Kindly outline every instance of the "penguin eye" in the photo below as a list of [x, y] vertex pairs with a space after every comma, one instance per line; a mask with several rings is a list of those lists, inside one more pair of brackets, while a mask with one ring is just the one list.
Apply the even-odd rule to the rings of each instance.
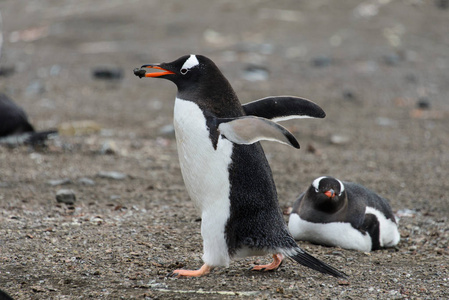
[[183, 67], [180, 71], [181, 74], [184, 75], [189, 71], [188, 69], [184, 68]]
[[316, 191], [314, 192], [319, 193], [319, 190], [317, 189], [314, 190]]

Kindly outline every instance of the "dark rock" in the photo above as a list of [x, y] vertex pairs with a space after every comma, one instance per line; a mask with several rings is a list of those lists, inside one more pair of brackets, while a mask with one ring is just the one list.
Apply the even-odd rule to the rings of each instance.
[[265, 67], [253, 65], [248, 65], [245, 69], [242, 76], [245, 80], [252, 81], [263, 81], [267, 80], [269, 75], [269, 71]]
[[0, 77], [8, 77], [14, 74], [15, 72], [15, 67], [13, 66], [3, 66], [5, 67], [0, 67]]
[[93, 69], [92, 74], [94, 78], [104, 80], [118, 80], [123, 78], [123, 69], [118, 67], [97, 67]]
[[56, 199], [58, 203], [64, 203], [68, 205], [73, 205], [76, 201], [76, 196], [74, 191], [69, 189], [60, 189], [62, 190], [58, 190], [56, 194]]
[[331, 65], [332, 61], [332, 60], [330, 57], [326, 56], [316, 56], [318, 57], [314, 57], [311, 62], [312, 64], [312, 66], [319, 68], [323, 67], [327, 67], [327, 66]]
[[146, 70], [139, 68], [135, 68], [133, 71], [135, 75], [139, 77], [140, 78], [145, 77], [146, 71]]
[[354, 101], [352, 100], [357, 100], [357, 97], [353, 91], [348, 89], [344, 89], [346, 90], [343, 90], [342, 95], [345, 100], [349, 100]]
[[387, 65], [391, 66], [395, 66], [399, 64], [401, 60], [401, 58], [398, 54], [394, 53], [390, 54], [387, 54], [382, 57], [383, 62]]
[[442, 9], [448, 9], [449, 7], [449, 0], [435, 0], [435, 4], [437, 8]]
[[429, 100], [425, 97], [422, 97], [418, 99], [417, 104], [416, 103], [417, 108], [422, 109], [430, 109], [430, 107], [431, 105]]
[[405, 78], [407, 82], [412, 83], [416, 83], [418, 82], [418, 78], [415, 74], [411, 73], [410, 73], [406, 75]]

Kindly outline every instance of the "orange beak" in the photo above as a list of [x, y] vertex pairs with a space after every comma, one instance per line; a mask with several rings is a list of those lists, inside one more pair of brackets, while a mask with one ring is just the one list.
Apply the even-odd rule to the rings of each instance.
[[333, 189], [329, 189], [331, 190], [326, 191], [324, 194], [328, 197], [332, 199], [335, 195], [335, 193]]
[[144, 65], [140, 68], [149, 68], [156, 69], [164, 71], [164, 72], [149, 73], [145, 73], [145, 76], [143, 77], [159, 77], [164, 75], [175, 74], [175, 73], [162, 68], [156, 65]]

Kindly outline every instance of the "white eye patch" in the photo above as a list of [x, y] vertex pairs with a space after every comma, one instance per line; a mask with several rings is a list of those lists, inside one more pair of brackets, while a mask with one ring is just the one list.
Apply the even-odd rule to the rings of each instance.
[[340, 190], [339, 197], [344, 191], [344, 185], [340, 180], [336, 179], [340, 184]]
[[[199, 62], [196, 56], [192, 54], [185, 62], [181, 68], [182, 71], [181, 72], [183, 74], [188, 73], [187, 72], [188, 70], [197, 65], [199, 65]], [[186, 70], [184, 73], [182, 72], [183, 71]]]
[[322, 178], [323, 179], [327, 177], [325, 176], [321, 176], [323, 177], [319, 177], [314, 180], [312, 184], [312, 185], [318, 193], [319, 188], [319, 184]]

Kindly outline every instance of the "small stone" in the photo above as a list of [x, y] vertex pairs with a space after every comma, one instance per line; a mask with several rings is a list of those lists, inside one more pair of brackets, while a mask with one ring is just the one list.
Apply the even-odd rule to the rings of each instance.
[[100, 150], [100, 154], [107, 155], [113, 155], [117, 153], [118, 153], [118, 148], [116, 144], [113, 140], [109, 140], [105, 142], [104, 142], [101, 149]]
[[96, 216], [92, 218], [91, 218], [89, 222], [93, 225], [100, 225], [104, 223], [104, 221], [102, 217], [100, 216]]
[[32, 285], [31, 290], [36, 293], [44, 292], [46, 291], [45, 288], [38, 286], [33, 286]]
[[398, 54], [394, 53], [392, 54], [387, 54], [382, 57], [383, 62], [387, 65], [391, 66], [395, 66], [398, 65], [401, 60], [401, 58]]
[[311, 62], [312, 64], [312, 66], [319, 68], [323, 67], [327, 67], [327, 66], [331, 65], [332, 61], [332, 60], [330, 57], [326, 56], [316, 56], [318, 57], [314, 57]]
[[350, 142], [350, 138], [348, 136], [340, 135], [332, 135], [330, 139], [330, 141], [332, 144], [341, 145], [346, 144]]
[[353, 101], [353, 100], [357, 100], [357, 97], [353, 91], [348, 89], [344, 89], [342, 93], [343, 99]]
[[101, 171], [96, 175], [102, 178], [118, 180], [122, 180], [126, 178], [127, 178], [128, 175], [123, 173], [113, 171], [107, 172], [109, 171]]
[[15, 72], [15, 67], [13, 66], [4, 66], [0, 67], [0, 77], [8, 77], [14, 74]]
[[50, 180], [47, 182], [48, 184], [53, 186], [64, 185], [70, 184], [73, 182], [68, 178], [64, 178], [62, 179]]
[[145, 77], [146, 71], [146, 70], [138, 68], [135, 68], [133, 71], [135, 75], [139, 77], [140, 78]]
[[169, 125], [165, 125], [160, 128], [159, 127], [158, 133], [165, 136], [174, 136], [175, 134], [174, 126], [171, 124], [167, 124]]
[[437, 8], [444, 10], [444, 9], [448, 9], [449, 7], [449, 0], [435, 0], [435, 4]]
[[401, 209], [397, 211], [396, 215], [401, 218], [406, 217], [410, 217], [414, 218], [417, 213], [417, 211], [415, 210], [404, 208], [406, 209]]
[[64, 203], [68, 205], [72, 205], [76, 202], [76, 198], [75, 193], [73, 190], [69, 189], [60, 189], [62, 190], [58, 190], [56, 194], [56, 199], [58, 203]]
[[376, 120], [376, 122], [378, 125], [387, 127], [391, 126], [395, 126], [397, 123], [396, 121], [389, 118], [383, 117], [378, 117]]
[[430, 109], [430, 102], [426, 97], [422, 97], [420, 98], [419, 98], [416, 105], [418, 109], [422, 109], [425, 110]]
[[35, 80], [26, 87], [25, 92], [27, 96], [33, 96], [37, 95], [42, 94], [46, 91], [45, 86], [43, 83], [37, 80]]
[[111, 66], [103, 66], [101, 67], [95, 67], [92, 72], [92, 74], [95, 79], [108, 80], [118, 80], [123, 78], [123, 72], [122, 68]]
[[310, 153], [315, 154], [317, 151], [316, 147], [314, 145], [310, 144], [308, 144], [306, 148], [306, 151]]
[[79, 179], [78, 178], [78, 182], [81, 184], [86, 185], [91, 185], [89, 186], [95, 185], [95, 182], [92, 180], [86, 177], [84, 177]]
[[283, 211], [283, 215], [290, 215], [292, 212], [292, 207], [290, 206], [286, 207], [284, 207]]
[[269, 75], [269, 71], [265, 67], [253, 65], [249, 65], [251, 66], [246, 67], [242, 75], [243, 79], [254, 82], [255, 81], [265, 81], [268, 79]]

